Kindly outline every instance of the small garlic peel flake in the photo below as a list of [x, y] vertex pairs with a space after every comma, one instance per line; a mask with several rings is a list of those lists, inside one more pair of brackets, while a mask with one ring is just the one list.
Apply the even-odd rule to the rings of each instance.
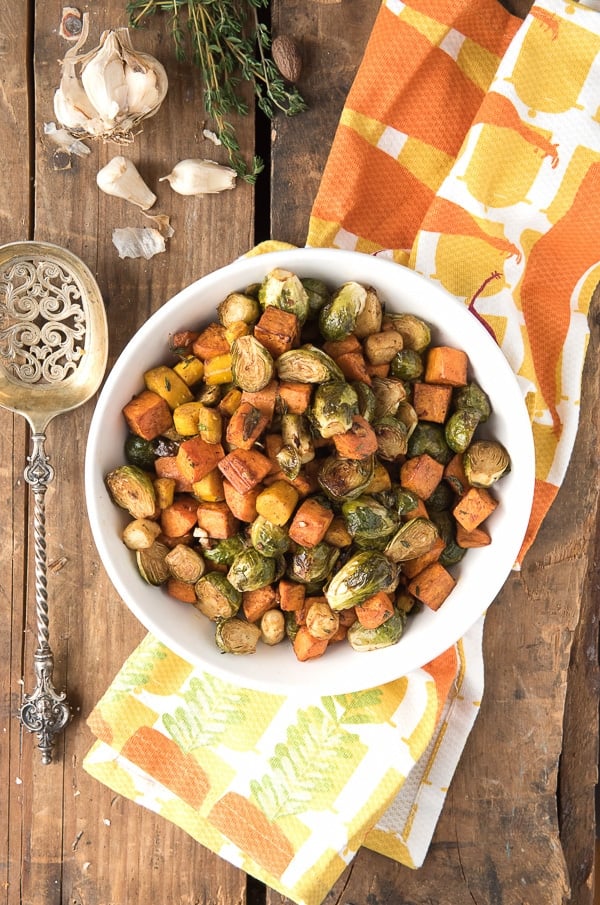
[[155, 255], [166, 251], [166, 243], [164, 238], [158, 230], [150, 227], [126, 227], [124, 228], [114, 228], [112, 235], [112, 241], [121, 259], [128, 258], [137, 258], [144, 257], [147, 261]]

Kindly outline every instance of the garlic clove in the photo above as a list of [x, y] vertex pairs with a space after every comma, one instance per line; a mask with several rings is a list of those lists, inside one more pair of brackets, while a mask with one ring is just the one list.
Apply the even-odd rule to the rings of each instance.
[[236, 180], [236, 174], [233, 169], [221, 165], [214, 161], [205, 159], [185, 159], [176, 164], [172, 172], [158, 181], [168, 181], [172, 189], [176, 192], [183, 195], [212, 194], [234, 188]]
[[87, 97], [105, 123], [110, 126], [116, 122], [120, 112], [126, 109], [127, 89], [124, 66], [120, 51], [118, 38], [115, 32], [111, 31], [102, 36], [100, 49], [83, 67], [81, 75], [81, 81]]
[[149, 188], [143, 180], [135, 166], [131, 161], [122, 156], [115, 157], [98, 172], [96, 179], [99, 188], [107, 194], [122, 198], [138, 206], [143, 210], [151, 208], [156, 200], [156, 196]]

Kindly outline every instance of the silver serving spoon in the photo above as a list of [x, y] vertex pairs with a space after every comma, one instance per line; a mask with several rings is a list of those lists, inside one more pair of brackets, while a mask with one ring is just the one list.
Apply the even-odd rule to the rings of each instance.
[[55, 416], [80, 406], [96, 392], [105, 372], [108, 350], [106, 314], [98, 285], [87, 267], [73, 253], [55, 245], [37, 242], [15, 242], [0, 247], [0, 406], [25, 417], [31, 429], [31, 451], [23, 476], [33, 492], [34, 508], [33, 524], [36, 608], [38, 645], [34, 655], [36, 686], [32, 694], [25, 694], [20, 711], [21, 724], [30, 731], [36, 731], [44, 765], [51, 762], [54, 736], [64, 728], [72, 715], [64, 693], [56, 693], [53, 684], [54, 657], [49, 642], [45, 513], [45, 493], [55, 474], [44, 449], [46, 428]]

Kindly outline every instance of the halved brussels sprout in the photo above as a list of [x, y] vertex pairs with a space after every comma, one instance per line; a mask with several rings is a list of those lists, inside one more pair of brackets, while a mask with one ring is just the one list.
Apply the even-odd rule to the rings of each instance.
[[393, 585], [397, 578], [398, 572], [397, 568], [386, 555], [377, 551], [368, 550], [359, 553], [350, 558], [332, 577], [325, 589], [324, 593], [332, 610], [337, 611], [350, 608], [363, 602], [376, 593]]
[[289, 479], [294, 480], [300, 473], [302, 463], [300, 455], [297, 449], [291, 444], [286, 444], [277, 452], [275, 457], [282, 471]]
[[256, 299], [243, 293], [237, 292], [232, 292], [218, 305], [217, 310], [220, 322], [223, 326], [228, 327], [233, 324], [242, 322], [249, 325], [255, 323], [258, 319], [260, 315], [260, 307]]
[[263, 308], [273, 306], [289, 313], [294, 313], [302, 325], [309, 314], [309, 299], [308, 294], [297, 275], [289, 271], [281, 269], [274, 269], [265, 277], [258, 291], [258, 299]]
[[227, 580], [240, 592], [255, 590], [270, 584], [275, 580], [276, 568], [276, 563], [274, 558], [264, 556], [251, 546], [236, 555], [227, 573]]
[[348, 629], [347, 638], [353, 649], [357, 651], [370, 651], [384, 648], [397, 644], [402, 636], [407, 619], [406, 612], [395, 609], [394, 614], [381, 625], [373, 629], [364, 628], [358, 620]]
[[329, 438], [341, 433], [345, 433], [351, 428], [353, 415], [358, 414], [358, 397], [352, 386], [344, 381], [331, 381], [316, 387], [311, 413], [313, 423], [323, 438]]
[[183, 544], [178, 544], [172, 548], [166, 557], [166, 562], [170, 572], [173, 577], [181, 581], [192, 583], [196, 582], [205, 574], [205, 563], [203, 557], [198, 551], [187, 545]]
[[135, 465], [124, 465], [116, 468], [106, 475], [105, 481], [113, 502], [122, 508], [128, 511], [133, 518], [150, 518], [156, 514], [156, 498], [154, 486], [150, 475]]
[[361, 381], [354, 381], [350, 383], [356, 393], [358, 402], [358, 412], [364, 419], [370, 423], [374, 417], [376, 406], [376, 398], [374, 393], [370, 386]]
[[301, 464], [305, 464], [313, 460], [315, 456], [315, 452], [313, 440], [308, 421], [305, 416], [297, 414], [287, 413], [281, 416], [281, 434], [284, 446], [293, 448], [297, 451], [299, 458]]
[[374, 457], [357, 460], [344, 459], [336, 456], [332, 456], [325, 459], [318, 472], [317, 479], [320, 486], [329, 499], [340, 502], [358, 497], [368, 485], [372, 479], [374, 471]]
[[257, 644], [261, 637], [261, 631], [258, 626], [238, 618], [233, 617], [217, 620], [215, 631], [215, 642], [220, 652], [240, 655], [256, 653]]
[[136, 466], [142, 469], [153, 469], [156, 455], [153, 441], [147, 440], [135, 434], [130, 434], [125, 441], [125, 456], [129, 464]]
[[348, 281], [335, 291], [330, 302], [321, 309], [319, 317], [319, 328], [322, 335], [326, 340], [333, 341], [344, 339], [354, 331], [358, 315], [364, 308], [367, 298], [367, 289], [362, 285], [353, 281]]
[[231, 349], [231, 369], [234, 383], [243, 390], [250, 392], [256, 392], [264, 388], [272, 379], [274, 372], [274, 366], [271, 354], [253, 335], [249, 334], [240, 337], [233, 342]]
[[424, 373], [424, 363], [421, 354], [415, 350], [410, 348], [404, 348], [396, 353], [390, 364], [390, 374], [397, 379], [412, 381], [417, 380]]
[[308, 298], [308, 320], [317, 317], [322, 308], [331, 301], [331, 292], [325, 283], [321, 280], [313, 278], [306, 278], [301, 280], [303, 287], [307, 294]]
[[202, 549], [204, 558], [216, 564], [223, 565], [231, 565], [236, 555], [246, 549], [248, 545], [244, 537], [238, 534], [226, 539], [221, 540], [213, 544], [211, 547]]
[[285, 528], [279, 526], [269, 521], [264, 517], [259, 515], [250, 526], [250, 539], [253, 547], [264, 556], [269, 557], [276, 557], [286, 553], [289, 548], [290, 542], [289, 536]]
[[462, 409], [453, 413], [445, 424], [445, 438], [450, 449], [457, 453], [464, 453], [472, 441], [474, 433], [480, 421], [480, 413], [472, 409]]
[[300, 348], [285, 352], [276, 359], [276, 367], [279, 379], [295, 382], [320, 384], [332, 380], [344, 380], [344, 376], [339, 367], [330, 356], [312, 344], [306, 344]]
[[373, 420], [376, 421], [381, 419], [390, 415], [395, 415], [401, 402], [405, 401], [407, 396], [406, 389], [402, 381], [394, 378], [389, 378], [372, 377], [372, 391], [375, 397], [375, 409], [373, 415]]
[[302, 584], [322, 583], [329, 577], [340, 554], [340, 550], [325, 542], [322, 542], [310, 548], [297, 545], [289, 560], [287, 573], [290, 578]]
[[385, 548], [385, 555], [396, 563], [414, 559], [430, 550], [438, 538], [439, 534], [436, 525], [430, 519], [418, 517], [410, 520], [403, 524]]
[[387, 461], [393, 461], [399, 457], [406, 454], [408, 443], [408, 432], [405, 424], [394, 416], [387, 416], [377, 421], [372, 425], [377, 438], [378, 449], [377, 453], [380, 459]]
[[442, 464], [447, 464], [453, 456], [452, 452], [447, 442], [443, 425], [420, 421], [416, 426], [408, 442], [407, 452], [409, 457], [414, 457], [419, 455], [426, 454]]
[[158, 541], [156, 541], [148, 548], [135, 551], [137, 568], [142, 578], [148, 583], [154, 586], [160, 585], [166, 582], [170, 576], [170, 571], [166, 559], [170, 548]]
[[423, 351], [431, 344], [431, 330], [428, 324], [420, 318], [411, 314], [402, 313], [398, 314], [391, 313], [385, 315], [384, 321], [384, 325], [389, 325], [395, 330], [402, 335], [404, 347], [419, 352]]
[[470, 383], [465, 386], [456, 389], [454, 395], [453, 403], [456, 410], [467, 409], [471, 409], [479, 413], [480, 417], [480, 423], [487, 421], [491, 413], [491, 405], [487, 394], [475, 383]]
[[369, 538], [379, 538], [388, 536], [395, 531], [398, 525], [398, 518], [372, 496], [365, 495], [353, 500], [349, 500], [343, 503], [342, 510], [348, 532], [354, 537]]
[[196, 608], [214, 622], [220, 618], [228, 618], [237, 614], [242, 602], [242, 594], [228, 580], [226, 576], [218, 572], [209, 572], [198, 580], [195, 584]]
[[495, 440], [479, 440], [472, 443], [465, 451], [463, 457], [463, 465], [468, 482], [472, 486], [485, 488], [490, 486], [510, 471], [511, 464], [508, 452], [500, 442]]
[[339, 615], [333, 612], [325, 599], [314, 599], [314, 601], [309, 607], [306, 614], [306, 625], [310, 633], [314, 638], [323, 639], [327, 639], [336, 633], [339, 627]]

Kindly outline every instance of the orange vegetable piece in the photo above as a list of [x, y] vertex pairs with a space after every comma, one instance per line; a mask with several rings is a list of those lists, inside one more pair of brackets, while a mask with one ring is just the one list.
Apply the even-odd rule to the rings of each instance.
[[354, 352], [347, 352], [334, 359], [334, 360], [347, 380], [352, 381], [356, 380], [371, 385], [372, 381], [369, 373], [367, 369], [367, 365], [362, 351], [356, 351]]
[[464, 470], [462, 453], [456, 453], [444, 468], [444, 479], [448, 482], [455, 493], [462, 496], [469, 487], [468, 481]]
[[400, 468], [400, 482], [403, 488], [412, 492], [424, 501], [429, 498], [443, 477], [444, 466], [426, 453], [406, 460]]
[[424, 377], [424, 382], [429, 383], [447, 385], [453, 387], [464, 386], [467, 382], [468, 357], [464, 351], [444, 346], [430, 348], [427, 358]]
[[125, 405], [122, 411], [131, 432], [147, 440], [151, 440], [171, 429], [173, 425], [173, 420], [170, 408], [165, 400], [157, 394], [149, 390], [144, 390]]
[[225, 500], [232, 513], [238, 520], [249, 523], [253, 521], [258, 515], [256, 507], [256, 501], [258, 496], [262, 489], [262, 485], [258, 485], [245, 493], [241, 493], [228, 481], [224, 479], [223, 486]]
[[208, 443], [199, 436], [195, 436], [181, 442], [176, 456], [178, 467], [183, 477], [193, 483], [199, 481], [217, 467], [225, 454], [222, 445], [218, 443]]
[[437, 611], [456, 585], [456, 581], [444, 567], [438, 562], [433, 562], [422, 571], [408, 584], [408, 591], [431, 609]]
[[233, 514], [226, 501], [218, 501], [216, 502], [203, 502], [197, 505], [197, 522], [199, 527], [206, 531], [210, 538], [221, 539], [225, 539], [231, 537], [238, 532], [238, 521]]
[[193, 604], [196, 602], [196, 597], [194, 584], [170, 577], [166, 584], [167, 593], [172, 597], [183, 602]]
[[457, 523], [456, 532], [456, 543], [461, 547], [466, 549], [471, 548], [475, 548], [487, 546], [491, 543], [491, 537], [488, 531], [484, 528], [480, 526], [475, 528], [471, 531], [467, 531], [460, 523]]
[[281, 579], [278, 586], [280, 606], [281, 610], [285, 612], [294, 611], [298, 611], [303, 607], [305, 599], [305, 587], [299, 583], [286, 579]]
[[310, 403], [312, 389], [312, 385], [293, 382], [287, 382], [279, 383], [279, 395], [288, 413], [295, 414], [303, 414], [307, 409]]
[[305, 661], [311, 659], [317, 658], [323, 655], [328, 645], [328, 639], [317, 639], [312, 636], [305, 625], [301, 625], [297, 632], [293, 642], [293, 648], [296, 656], [299, 661]]
[[442, 538], [438, 537], [429, 551], [420, 555], [413, 559], [402, 562], [402, 572], [405, 577], [410, 580], [424, 570], [428, 565], [438, 560], [446, 545]]
[[376, 434], [368, 421], [358, 414], [352, 417], [352, 426], [347, 432], [336, 435], [332, 438], [337, 451], [341, 458], [360, 460], [367, 458], [375, 453], [378, 447]]
[[295, 542], [302, 546], [309, 547], [314, 547], [322, 541], [334, 517], [333, 509], [323, 506], [317, 499], [309, 498], [302, 502], [295, 514], [288, 531], [289, 537]]
[[211, 323], [205, 330], [201, 332], [192, 345], [193, 354], [204, 361], [229, 352], [230, 348], [226, 335], [225, 327], [217, 323]]
[[393, 604], [389, 596], [383, 591], [379, 591], [358, 606], [356, 606], [356, 617], [363, 627], [368, 628], [377, 628], [390, 618], [394, 612]]
[[498, 502], [487, 489], [481, 488], [471, 487], [461, 498], [453, 509], [453, 514], [456, 520], [467, 532], [471, 532], [481, 524], [498, 506]]
[[217, 463], [219, 468], [225, 479], [231, 483], [239, 493], [247, 492], [257, 485], [268, 475], [271, 470], [272, 463], [267, 457], [255, 450], [235, 449]]
[[254, 332], [255, 337], [270, 353], [275, 359], [299, 344], [300, 336], [300, 327], [298, 319], [295, 314], [281, 310], [273, 306], [268, 306], [264, 311], [255, 327]]
[[273, 418], [278, 392], [279, 383], [275, 380], [271, 380], [263, 389], [254, 392], [244, 391], [242, 393], [241, 401], [249, 403], [259, 410], [267, 419], [269, 424]]
[[452, 395], [452, 387], [422, 382], [415, 382], [413, 388], [413, 399], [412, 404], [419, 419], [441, 424], [445, 422], [447, 417]]
[[172, 504], [161, 511], [160, 518], [160, 522], [163, 533], [169, 537], [178, 538], [189, 533], [196, 525], [197, 502], [191, 495], [185, 494], [176, 498]]
[[243, 592], [242, 597], [242, 606], [245, 617], [250, 622], [258, 622], [268, 610], [276, 608], [278, 603], [277, 591], [270, 585], [261, 588]]
[[250, 450], [267, 426], [269, 419], [259, 409], [249, 402], [243, 400], [230, 419], [226, 431], [226, 439], [233, 446], [243, 449]]

